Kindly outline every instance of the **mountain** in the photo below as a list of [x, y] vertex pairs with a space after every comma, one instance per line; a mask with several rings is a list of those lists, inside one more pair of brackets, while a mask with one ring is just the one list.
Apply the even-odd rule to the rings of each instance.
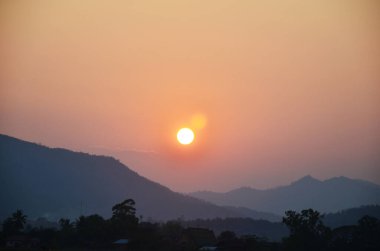
[[281, 222], [282, 220], [282, 216], [271, 213], [266, 212], [258, 211], [248, 208], [244, 207], [240, 207], [224, 206], [224, 208], [226, 208], [231, 211], [235, 212], [244, 218], [249, 218], [257, 220], [263, 220], [271, 222]]
[[366, 181], [346, 178], [347, 177], [337, 177], [322, 181], [316, 179], [310, 176], [305, 176], [289, 185], [265, 190], [260, 190], [247, 187], [244, 187], [224, 193], [220, 193], [205, 191], [190, 193], [191, 196], [219, 205], [244, 207], [256, 210], [268, 212], [280, 215], [283, 215], [286, 210], [301, 210], [307, 208], [312, 208], [324, 213], [334, 212], [350, 208], [373, 204], [380, 204], [380, 186]]
[[30, 218], [45, 217], [51, 221], [61, 217], [75, 218], [82, 214], [88, 215], [96, 213], [106, 217], [110, 216], [112, 206], [127, 198], [132, 198], [136, 201], [137, 213], [145, 218], [151, 218], [157, 220], [164, 220], [182, 217], [186, 219], [224, 217], [239, 217], [240, 213], [189, 196], [177, 193], [159, 184], [142, 177], [114, 158], [103, 156], [98, 156], [56, 148], [50, 148], [0, 134], [0, 219], [4, 219], [17, 209], [22, 209]]
[[380, 220], [380, 205], [371, 205], [367, 206], [363, 206], [356, 208], [352, 208], [340, 211], [336, 213], [326, 214], [323, 218], [323, 222], [328, 226], [332, 228], [333, 228], [350, 225], [356, 225], [360, 219], [364, 216], [370, 216], [376, 218]]

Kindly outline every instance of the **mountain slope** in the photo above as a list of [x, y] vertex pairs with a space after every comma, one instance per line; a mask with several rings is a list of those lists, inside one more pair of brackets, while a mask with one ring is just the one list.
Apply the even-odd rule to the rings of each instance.
[[0, 135], [0, 219], [7, 217], [17, 209], [21, 209], [31, 218], [43, 216], [49, 219], [56, 219], [60, 217], [67, 217], [74, 218], [82, 214], [98, 213], [104, 216], [109, 216], [113, 205], [127, 198], [133, 198], [137, 205], [137, 214], [159, 220], [174, 219], [182, 216], [187, 219], [240, 216], [238, 213], [182, 194], [176, 193], [161, 185], [138, 175], [117, 160], [110, 157], [98, 156], [61, 149], [54, 149], [20, 140], [4, 135]]
[[326, 214], [323, 218], [323, 222], [328, 226], [332, 228], [334, 228], [342, 226], [352, 225], [356, 225], [360, 219], [364, 216], [368, 216], [376, 218], [380, 220], [380, 205], [371, 205], [367, 206], [364, 206], [356, 208], [352, 208], [340, 211], [336, 213], [328, 214]]
[[244, 207], [240, 207], [224, 206], [224, 208], [226, 208], [231, 211], [235, 212], [244, 218], [249, 218], [257, 220], [263, 220], [271, 222], [281, 222], [282, 220], [282, 216], [276, 215], [276, 214], [259, 211], [258, 211]]
[[350, 179], [343, 177], [334, 178], [323, 181], [320, 181], [310, 176], [305, 177], [286, 186], [265, 190], [259, 190], [246, 187], [241, 188], [225, 193], [218, 193], [205, 191], [192, 193], [190, 195], [219, 205], [228, 206], [239, 206], [261, 211], [270, 212], [276, 214], [283, 215], [286, 210], [301, 210], [307, 208], [312, 208], [322, 212], [334, 212], [349, 208], [372, 204], [380, 204], [380, 186], [366, 181]]

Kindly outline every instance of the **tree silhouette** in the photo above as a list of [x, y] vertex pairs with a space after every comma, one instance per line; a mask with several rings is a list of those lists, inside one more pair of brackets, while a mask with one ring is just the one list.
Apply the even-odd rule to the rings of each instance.
[[3, 231], [5, 235], [16, 234], [20, 232], [23, 229], [26, 222], [27, 216], [23, 214], [24, 213], [20, 210], [17, 210], [17, 211], [13, 213], [11, 217], [7, 218], [3, 223]]
[[74, 223], [72, 223], [71, 224], [70, 219], [61, 218], [59, 221], [59, 223], [61, 230], [70, 230], [74, 228]]
[[131, 216], [135, 217], [136, 210], [135, 207], [135, 201], [132, 199], [127, 199], [122, 202], [113, 206], [112, 209], [113, 213], [112, 216], [113, 219], [123, 219], [127, 218]]
[[379, 219], [373, 217], [367, 216], [363, 216], [358, 222], [357, 230], [355, 232], [353, 238], [353, 246], [358, 247], [359, 247], [364, 250], [364, 249], [369, 250], [372, 248], [377, 250], [380, 248], [380, 223]]
[[14, 221], [15, 225], [15, 226], [18, 230], [22, 230], [23, 229], [26, 222], [27, 216], [23, 214], [24, 213], [20, 210], [17, 210], [16, 212], [12, 214], [12, 220]]
[[117, 236], [119, 238], [125, 238], [132, 235], [135, 231], [138, 225], [138, 219], [135, 215], [136, 211], [135, 206], [135, 201], [132, 199], [127, 199], [122, 202], [113, 206], [112, 209], [112, 216], [110, 220], [111, 226], [114, 236]]
[[312, 209], [308, 209], [306, 210], [302, 210], [300, 214], [294, 211], [286, 211], [285, 213], [286, 217], [283, 218], [283, 223], [286, 224], [290, 231], [290, 236], [284, 239], [284, 245], [286, 250], [324, 250], [327, 246], [330, 235], [330, 229], [324, 226], [323, 222], [321, 220], [321, 216], [319, 212]]
[[96, 214], [92, 215], [86, 216], [80, 216], [75, 225], [76, 225], [77, 232], [81, 243], [92, 247], [98, 247], [106, 244], [108, 235], [107, 230], [107, 224], [106, 220], [102, 217]]
[[223, 231], [218, 237], [217, 239], [218, 243], [217, 242], [218, 247], [222, 249], [223, 250], [234, 250], [238, 249], [239, 245], [239, 241], [235, 233], [231, 231]]
[[75, 227], [74, 223], [70, 222], [70, 220], [68, 219], [61, 218], [58, 223], [59, 223], [60, 227], [59, 235], [59, 239], [61, 246], [66, 247], [70, 246], [74, 244], [76, 240], [75, 235]]

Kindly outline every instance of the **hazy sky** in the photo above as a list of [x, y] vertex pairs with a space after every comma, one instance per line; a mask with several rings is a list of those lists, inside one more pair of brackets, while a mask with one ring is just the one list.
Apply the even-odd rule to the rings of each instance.
[[[96, 153], [113, 154], [138, 173], [178, 191], [192, 191], [202, 189], [224, 191], [244, 185], [263, 188], [284, 184], [307, 174], [323, 179], [340, 175], [380, 182], [380, 3], [376, 0], [341, 0], [295, 1], [291, 0], [141, 1], [12, 1], [0, 0], [0, 132], [9, 135], [50, 146]], [[196, 135], [194, 143], [187, 147], [179, 145], [176, 140], [176, 131], [183, 126], [193, 127]], [[197, 114], [207, 120], [203, 128], [194, 128], [193, 116]]]

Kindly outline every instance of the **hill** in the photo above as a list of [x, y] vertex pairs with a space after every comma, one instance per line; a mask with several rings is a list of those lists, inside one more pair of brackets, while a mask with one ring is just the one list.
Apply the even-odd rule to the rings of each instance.
[[133, 198], [137, 205], [137, 214], [147, 218], [152, 218], [156, 220], [164, 220], [182, 217], [186, 219], [222, 217], [239, 217], [239, 213], [192, 197], [174, 192], [159, 184], [142, 177], [114, 158], [103, 156], [98, 156], [56, 148], [50, 148], [4, 135], [0, 135], [0, 219], [4, 219], [17, 209], [21, 209], [31, 218], [43, 217], [52, 220], [62, 217], [75, 218], [82, 214], [86, 215], [96, 213], [106, 217], [110, 216], [112, 206], [117, 203], [127, 198]]
[[356, 208], [352, 208], [344, 210], [334, 213], [326, 214], [323, 219], [323, 222], [328, 226], [332, 228], [351, 225], [356, 225], [360, 219], [364, 216], [370, 216], [376, 218], [380, 220], [380, 205], [370, 205], [368, 206], [363, 206]]
[[219, 205], [244, 207], [260, 211], [263, 211], [281, 215], [287, 210], [301, 210], [307, 208], [312, 208], [321, 212], [326, 213], [334, 212], [363, 205], [380, 204], [380, 186], [366, 181], [351, 179], [344, 177], [337, 177], [322, 181], [316, 179], [310, 176], [305, 176], [289, 185], [265, 190], [261, 190], [245, 187], [234, 190], [224, 193], [220, 193], [204, 191], [192, 193], [189, 195]]

